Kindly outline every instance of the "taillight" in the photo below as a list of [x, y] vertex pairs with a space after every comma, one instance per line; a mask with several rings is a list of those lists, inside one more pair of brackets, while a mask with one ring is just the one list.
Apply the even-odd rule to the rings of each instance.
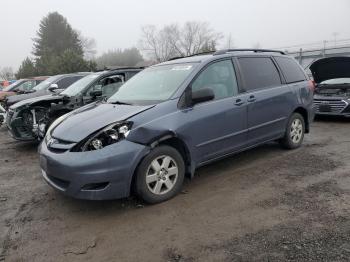
[[310, 90], [313, 92], [315, 91], [315, 89], [316, 85], [314, 80], [309, 80], [308, 82]]

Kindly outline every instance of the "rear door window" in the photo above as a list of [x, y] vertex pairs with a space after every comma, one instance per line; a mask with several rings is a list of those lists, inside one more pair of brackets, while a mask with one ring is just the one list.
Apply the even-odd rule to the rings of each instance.
[[292, 83], [306, 80], [306, 77], [304, 73], [296, 61], [293, 59], [285, 57], [275, 57], [275, 59], [283, 72], [283, 74], [285, 77], [287, 83]]
[[278, 71], [276, 67], [271, 58], [267, 57], [240, 57], [238, 59], [243, 79], [245, 85], [245, 89], [248, 91], [267, 88], [271, 87], [275, 87], [281, 85], [281, 79]]

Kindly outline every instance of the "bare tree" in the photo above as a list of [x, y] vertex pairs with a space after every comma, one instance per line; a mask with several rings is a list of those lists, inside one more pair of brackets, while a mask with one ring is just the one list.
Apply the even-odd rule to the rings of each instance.
[[217, 32], [210, 27], [208, 23], [193, 21], [191, 22], [186, 22], [182, 27], [177, 24], [173, 24], [167, 25], [158, 30], [156, 26], [150, 25], [142, 27], [142, 37], [140, 41], [140, 49], [145, 52], [158, 62], [165, 61], [173, 57], [179, 57], [191, 55], [206, 51], [215, 50], [218, 41], [222, 38], [222, 34]]
[[97, 52], [96, 49], [97, 44], [95, 39], [93, 38], [83, 36], [81, 32], [79, 30], [78, 32], [78, 36], [82, 46], [84, 54], [84, 58], [87, 60], [93, 60], [95, 57]]
[[4, 79], [5, 80], [9, 80], [14, 79], [14, 73], [12, 67], [5, 67], [0, 70], [0, 78]]

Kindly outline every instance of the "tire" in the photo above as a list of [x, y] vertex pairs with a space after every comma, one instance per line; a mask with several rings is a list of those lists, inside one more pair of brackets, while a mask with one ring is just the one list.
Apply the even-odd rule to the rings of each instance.
[[288, 149], [295, 149], [300, 147], [303, 141], [305, 132], [305, 121], [302, 115], [298, 113], [293, 113], [288, 122], [284, 137], [280, 140], [281, 145], [285, 148]]
[[153, 204], [165, 201], [170, 199], [179, 193], [183, 184], [185, 173], [185, 166], [184, 161], [180, 153], [174, 148], [166, 145], [154, 148], [141, 162], [136, 172], [135, 189], [137, 196], [147, 203]]

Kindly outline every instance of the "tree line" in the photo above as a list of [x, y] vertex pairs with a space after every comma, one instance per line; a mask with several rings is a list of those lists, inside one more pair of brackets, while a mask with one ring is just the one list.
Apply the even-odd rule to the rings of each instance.
[[87, 71], [93, 71], [110, 67], [125, 66], [141, 66], [165, 61], [171, 58], [187, 56], [199, 53], [206, 52], [215, 51], [219, 42], [224, 37], [221, 33], [214, 30], [208, 23], [195, 21], [187, 22], [182, 25], [176, 24], [171, 24], [158, 28], [153, 25], [149, 25], [141, 27], [141, 36], [136, 48], [117, 49], [109, 50], [96, 57], [96, 42], [93, 38], [85, 37], [77, 30], [72, 28], [67, 19], [57, 12], [50, 13], [41, 20], [36, 36], [33, 40], [33, 47], [32, 56], [24, 59], [21, 64], [16, 74], [17, 79], [27, 77], [43, 75], [53, 75], [67, 73]]

